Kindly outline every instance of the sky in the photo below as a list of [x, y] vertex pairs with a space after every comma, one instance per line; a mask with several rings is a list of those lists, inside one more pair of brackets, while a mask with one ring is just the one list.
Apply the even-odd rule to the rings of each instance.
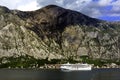
[[91, 17], [100, 19], [110, 21], [120, 21], [120, 0], [0, 0], [0, 4], [1, 6], [5, 6], [9, 8], [10, 9], [15, 9], [23, 11], [31, 11], [39, 9], [42, 7], [44, 7], [44, 6], [52, 4], [60, 6], [64, 8], [65, 8], [73, 10], [78, 11], [86, 15]]

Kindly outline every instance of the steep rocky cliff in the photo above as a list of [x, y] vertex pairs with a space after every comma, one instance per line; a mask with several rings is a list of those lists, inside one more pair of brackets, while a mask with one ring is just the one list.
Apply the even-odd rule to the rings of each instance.
[[78, 12], [66, 9], [53, 5], [49, 5], [38, 10], [29, 12], [24, 12], [16, 10], [9, 10], [8, 8], [0, 6], [0, 57], [4, 57], [4, 56], [8, 57], [13, 56], [28, 55], [36, 57], [34, 58], [45, 59], [45, 58], [52, 59], [57, 59], [68, 58], [70, 57], [75, 58], [84, 55], [86, 55], [92, 58], [113, 59], [119, 59], [120, 57], [120, 42], [119, 44], [120, 38], [120, 30], [119, 26], [120, 24], [112, 23], [92, 18]]

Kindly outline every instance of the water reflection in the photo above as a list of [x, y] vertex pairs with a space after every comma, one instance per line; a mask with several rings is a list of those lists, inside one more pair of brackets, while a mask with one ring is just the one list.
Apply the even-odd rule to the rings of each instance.
[[6, 69], [1, 69], [0, 72], [0, 80], [120, 80], [120, 69], [95, 69], [91, 71], [79, 71], [67, 72], [63, 72], [60, 70], [29, 70], [25, 69], [21, 70], [11, 69], [12, 70]]
[[93, 80], [120, 80], [120, 76], [119, 78], [120, 74], [120, 69], [115, 69], [107, 70], [109, 69], [105, 70], [104, 69], [95, 73], [94, 74]]

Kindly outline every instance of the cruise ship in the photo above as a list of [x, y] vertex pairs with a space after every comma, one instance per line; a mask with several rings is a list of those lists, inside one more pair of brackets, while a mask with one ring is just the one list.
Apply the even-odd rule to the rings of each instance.
[[92, 65], [88, 64], [79, 63], [77, 64], [72, 64], [68, 63], [66, 64], [62, 64], [60, 67], [61, 70], [64, 71], [77, 71], [82, 70], [80, 71], [84, 70], [82, 71], [88, 71], [92, 69]]

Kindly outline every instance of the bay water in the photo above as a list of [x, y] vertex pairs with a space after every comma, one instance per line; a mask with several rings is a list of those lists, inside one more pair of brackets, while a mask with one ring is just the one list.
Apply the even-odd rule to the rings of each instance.
[[75, 71], [65, 72], [58, 69], [38, 69], [40, 70], [36, 69], [0, 69], [0, 80], [120, 80], [120, 69], [118, 68], [114, 69], [93, 69], [90, 71]]

